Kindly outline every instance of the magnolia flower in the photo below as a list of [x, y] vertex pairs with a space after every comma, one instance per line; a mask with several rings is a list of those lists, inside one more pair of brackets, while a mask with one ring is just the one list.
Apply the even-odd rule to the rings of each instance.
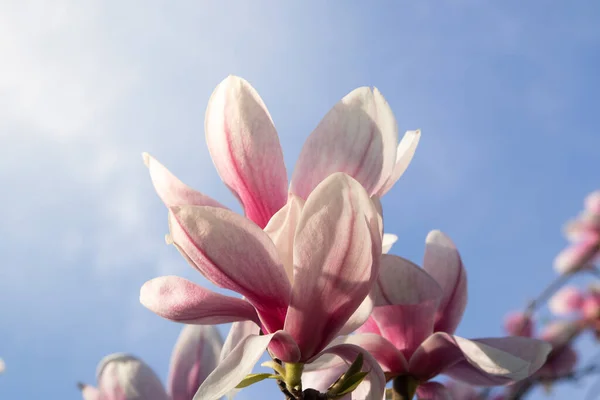
[[467, 298], [466, 274], [459, 255], [452, 241], [439, 231], [432, 231], [427, 237], [423, 269], [400, 257], [388, 255], [382, 256], [380, 273], [372, 294], [375, 307], [369, 319], [359, 330], [360, 334], [347, 337], [342, 341], [363, 347], [375, 357], [394, 384], [405, 388], [411, 397], [415, 390], [420, 399], [430, 399], [432, 391], [443, 392], [438, 383], [428, 381], [442, 373], [467, 383], [482, 386], [502, 385], [526, 378], [542, 366], [551, 348], [548, 344], [538, 340], [521, 337], [513, 337], [469, 340], [453, 334], [463, 314]]
[[[330, 110], [305, 142], [292, 177], [290, 191], [305, 201], [311, 191], [323, 180], [332, 173], [343, 172], [355, 178], [366, 190], [369, 195], [381, 196], [386, 193], [406, 170], [413, 156], [420, 138], [420, 131], [407, 131], [399, 145], [396, 121], [389, 105], [376, 88], [362, 87], [352, 91]], [[230, 76], [219, 84], [210, 97], [205, 118], [206, 141], [215, 166], [221, 178], [241, 203], [248, 218], [263, 228], [287, 202], [288, 192], [287, 174], [277, 133], [270, 115], [263, 101], [253, 87], [242, 78]], [[225, 208], [219, 202], [185, 185], [155, 159], [145, 153], [144, 160], [149, 169], [152, 181], [159, 196], [168, 207], [190, 205]]]
[[101, 360], [97, 369], [97, 387], [83, 384], [79, 384], [84, 400], [102, 400], [107, 399], [130, 400], [191, 400], [200, 385], [216, 366], [222, 346], [222, 340], [216, 328], [209, 326], [198, 326], [190, 325], [183, 328], [173, 350], [166, 390], [153, 370], [141, 360], [131, 355], [120, 353], [110, 355]]
[[587, 196], [584, 202], [585, 206], [584, 210], [576, 219], [569, 222], [565, 227], [565, 234], [572, 244], [561, 252], [556, 258], [554, 264], [556, 270], [561, 273], [572, 273], [582, 269], [591, 267], [600, 254], [600, 191], [596, 191]]
[[[170, 229], [172, 241], [192, 266], [216, 285], [243, 294], [243, 299], [217, 294], [182, 278], [171, 276], [153, 279], [142, 286], [140, 298], [142, 304], [162, 317], [179, 322], [198, 324], [215, 324], [250, 320], [259, 327], [264, 335], [247, 335], [222, 361], [200, 388], [195, 398], [206, 400], [219, 398], [242, 381], [268, 347], [272, 356], [292, 367], [310, 363], [338, 334], [350, 332], [365, 321], [371, 309], [371, 303], [367, 297], [378, 274], [382, 243], [382, 221], [377, 207], [361, 184], [346, 174], [336, 173], [328, 177], [309, 194], [307, 200], [291, 194], [287, 204], [272, 217], [264, 231], [251, 221], [226, 209], [206, 206], [182, 206], [170, 208]], [[338, 346], [327, 350], [352, 361], [361, 350], [353, 346]], [[375, 396], [381, 396], [385, 384], [380, 373], [381, 387], [374, 389]], [[371, 357], [365, 354], [365, 369]]]

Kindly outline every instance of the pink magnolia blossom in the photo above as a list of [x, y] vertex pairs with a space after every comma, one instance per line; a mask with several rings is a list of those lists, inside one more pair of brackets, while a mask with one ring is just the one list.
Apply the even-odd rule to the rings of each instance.
[[[372, 308], [368, 295], [378, 274], [382, 243], [382, 221], [378, 208], [361, 184], [346, 174], [336, 173], [326, 178], [308, 196], [307, 201], [292, 194], [286, 205], [273, 216], [263, 231], [251, 221], [226, 209], [206, 206], [179, 206], [170, 208], [170, 229], [173, 242], [191, 265], [217, 286], [241, 293], [243, 299], [217, 294], [182, 278], [172, 276], [153, 279], [142, 287], [140, 298], [142, 304], [162, 317], [179, 322], [198, 324], [214, 324], [238, 321], [251, 321], [261, 328], [263, 335], [243, 333], [248, 325], [239, 325], [232, 342], [239, 341], [200, 388], [195, 399], [217, 399], [235, 387], [247, 375], [267, 348], [273, 356], [287, 363], [310, 363], [338, 334], [352, 331], [366, 320]], [[357, 347], [349, 345], [326, 349], [342, 358], [356, 357]], [[383, 375], [379, 372], [375, 397], [384, 387]]]
[[480, 386], [504, 385], [528, 377], [542, 366], [550, 350], [550, 345], [538, 340], [520, 337], [493, 338], [469, 340], [453, 334], [463, 314], [467, 298], [466, 274], [459, 255], [452, 241], [439, 231], [433, 231], [427, 237], [423, 269], [403, 258], [389, 255], [382, 256], [380, 273], [372, 294], [375, 307], [369, 319], [359, 330], [360, 334], [348, 336], [342, 340], [365, 348], [377, 359], [383, 370], [394, 376], [404, 379], [408, 377], [419, 384], [417, 394], [421, 400], [429, 398], [429, 387], [423, 384], [440, 374], [446, 374], [457, 380]]
[[216, 366], [222, 348], [222, 340], [216, 328], [209, 326], [200, 326], [188, 325], [183, 328], [172, 353], [168, 381], [166, 390], [152, 369], [141, 360], [131, 355], [120, 353], [110, 355], [101, 360], [97, 369], [97, 387], [80, 384], [83, 400], [192, 400], [199, 386]]
[[600, 254], [600, 191], [596, 191], [587, 196], [585, 200], [585, 208], [576, 219], [569, 222], [565, 227], [565, 233], [568, 239], [573, 243], [557, 255], [554, 264], [556, 270], [561, 273], [572, 273], [582, 269], [591, 268]]
[[[291, 180], [291, 192], [305, 201], [311, 191], [323, 180], [332, 173], [343, 172], [355, 178], [367, 191], [370, 196], [381, 196], [388, 191], [408, 167], [420, 139], [420, 131], [407, 131], [399, 145], [396, 121], [389, 105], [376, 88], [362, 87], [352, 91], [330, 110], [308, 138], [302, 150]], [[271, 117], [263, 101], [253, 87], [240, 77], [230, 76], [219, 84], [210, 97], [205, 118], [206, 141], [216, 169], [224, 182], [241, 203], [248, 218], [263, 228], [286, 203], [288, 195], [288, 180], [278, 136]], [[225, 208], [220, 203], [184, 184], [155, 159], [145, 153], [144, 160], [149, 169], [152, 181], [159, 196], [168, 207], [190, 205]]]

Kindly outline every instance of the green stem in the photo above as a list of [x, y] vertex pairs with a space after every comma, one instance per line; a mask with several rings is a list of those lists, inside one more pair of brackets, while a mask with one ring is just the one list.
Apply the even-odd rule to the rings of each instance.
[[288, 389], [292, 394], [297, 396], [298, 394], [302, 393], [302, 387], [301, 378], [304, 366], [304, 364], [300, 363], [285, 363], [285, 378]]

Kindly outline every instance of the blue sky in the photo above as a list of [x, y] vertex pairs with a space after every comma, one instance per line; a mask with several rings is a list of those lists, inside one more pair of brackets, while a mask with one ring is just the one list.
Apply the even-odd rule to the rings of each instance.
[[[9, 1], [0, 3], [0, 176], [0, 237], [0, 355], [7, 363], [6, 375], [0, 376], [0, 399], [79, 399], [75, 381], [93, 382], [96, 363], [107, 353], [126, 351], [142, 357], [165, 379], [169, 356], [180, 327], [149, 312], [138, 303], [139, 287], [149, 278], [173, 273], [205, 283], [163, 239], [167, 229], [165, 208], [155, 194], [140, 155], [145, 150], [154, 155], [184, 181], [236, 210], [240, 209], [215, 172], [204, 141], [203, 118], [210, 92], [229, 73], [248, 79], [265, 100], [279, 132], [290, 174], [304, 140], [334, 103], [357, 86], [378, 86], [394, 110], [401, 131], [420, 128], [423, 136], [413, 162], [401, 180], [383, 200], [387, 230], [401, 237], [393, 252], [420, 262], [427, 231], [440, 228], [456, 241], [468, 272], [470, 301], [459, 334], [468, 337], [501, 335], [501, 319], [507, 311], [519, 308], [553, 278], [552, 259], [565, 244], [559, 229], [565, 220], [579, 212], [585, 194], [600, 187], [596, 166], [600, 147], [598, 102], [600, 47], [600, 2], [574, 2], [461, 0], [441, 2], [199, 1], [55, 1]], [[260, 395], [277, 397], [274, 386], [268, 381], [242, 392], [240, 400]], [[553, 398], [583, 398], [584, 385], [559, 387]], [[587, 341], [582, 347], [588, 354], [593, 345]]]

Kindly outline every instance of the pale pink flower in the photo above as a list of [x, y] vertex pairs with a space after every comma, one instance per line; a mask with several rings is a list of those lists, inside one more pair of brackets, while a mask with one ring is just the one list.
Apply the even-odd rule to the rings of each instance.
[[491, 338], [471, 340], [453, 335], [465, 309], [467, 294], [466, 274], [459, 255], [452, 241], [439, 231], [432, 231], [427, 238], [423, 269], [403, 258], [389, 255], [382, 255], [380, 274], [372, 294], [375, 307], [370, 318], [359, 330], [360, 334], [344, 337], [341, 341], [363, 347], [377, 359], [384, 371], [403, 378], [410, 377], [420, 384], [416, 394], [422, 399], [428, 398], [428, 393], [422, 393], [429, 387], [421, 385], [440, 374], [446, 374], [455, 379], [474, 385], [482, 386], [503, 385], [523, 379], [531, 375], [542, 366], [551, 348], [549, 344], [538, 340], [522, 337]]
[[[389, 105], [376, 88], [362, 87], [352, 91], [330, 110], [308, 138], [302, 150], [291, 180], [290, 191], [304, 200], [319, 183], [332, 173], [343, 172], [355, 178], [367, 191], [370, 196], [381, 196], [386, 193], [406, 170], [413, 156], [420, 138], [420, 131], [407, 131], [399, 145], [396, 121]], [[285, 205], [288, 195], [288, 180], [278, 136], [271, 117], [263, 101], [253, 87], [240, 77], [230, 76], [219, 84], [210, 97], [205, 118], [206, 141], [215, 166], [222, 179], [241, 203], [248, 218], [264, 228], [276, 212]], [[144, 160], [149, 169], [152, 181], [159, 196], [168, 207], [188, 205], [220, 207], [225, 208], [220, 203], [184, 184], [155, 159], [145, 153]]]
[[[162, 317], [179, 322], [198, 324], [215, 324], [250, 320], [261, 328], [263, 335], [236, 335], [244, 338], [229, 353], [199, 389], [196, 398], [206, 400], [219, 398], [241, 382], [268, 347], [272, 355], [287, 363], [310, 363], [338, 334], [350, 332], [365, 321], [372, 307], [367, 297], [378, 274], [382, 243], [382, 219], [376, 206], [360, 183], [342, 172], [328, 177], [311, 192], [306, 201], [292, 194], [287, 204], [272, 217], [264, 231], [251, 221], [226, 209], [203, 206], [187, 206], [171, 207], [169, 219], [172, 240], [190, 264], [217, 286], [240, 293], [243, 299], [218, 294], [175, 276], [157, 278], [146, 283], [142, 288], [140, 298], [142, 304]], [[326, 349], [342, 357], [356, 357], [357, 349], [353, 346], [339, 346]], [[380, 386], [373, 393], [383, 389], [384, 382]]]
[[83, 400], [192, 400], [199, 386], [215, 367], [219, 357], [222, 345], [222, 340], [216, 328], [209, 326], [198, 326], [190, 325], [183, 328], [174, 348], [171, 359], [169, 376], [166, 390], [153, 370], [141, 360], [131, 355], [120, 353], [110, 355], [101, 360], [97, 369], [97, 387], [80, 384]]
[[2, 373], [6, 370], [6, 366], [5, 363], [1, 357], [0, 360], [0, 374]]
[[584, 295], [581, 290], [573, 286], [565, 286], [552, 296], [548, 304], [550, 310], [557, 315], [564, 315], [576, 312], [580, 312], [584, 304]]
[[596, 320], [600, 321], [600, 291], [592, 289], [586, 293], [581, 310], [583, 317], [589, 320]]

